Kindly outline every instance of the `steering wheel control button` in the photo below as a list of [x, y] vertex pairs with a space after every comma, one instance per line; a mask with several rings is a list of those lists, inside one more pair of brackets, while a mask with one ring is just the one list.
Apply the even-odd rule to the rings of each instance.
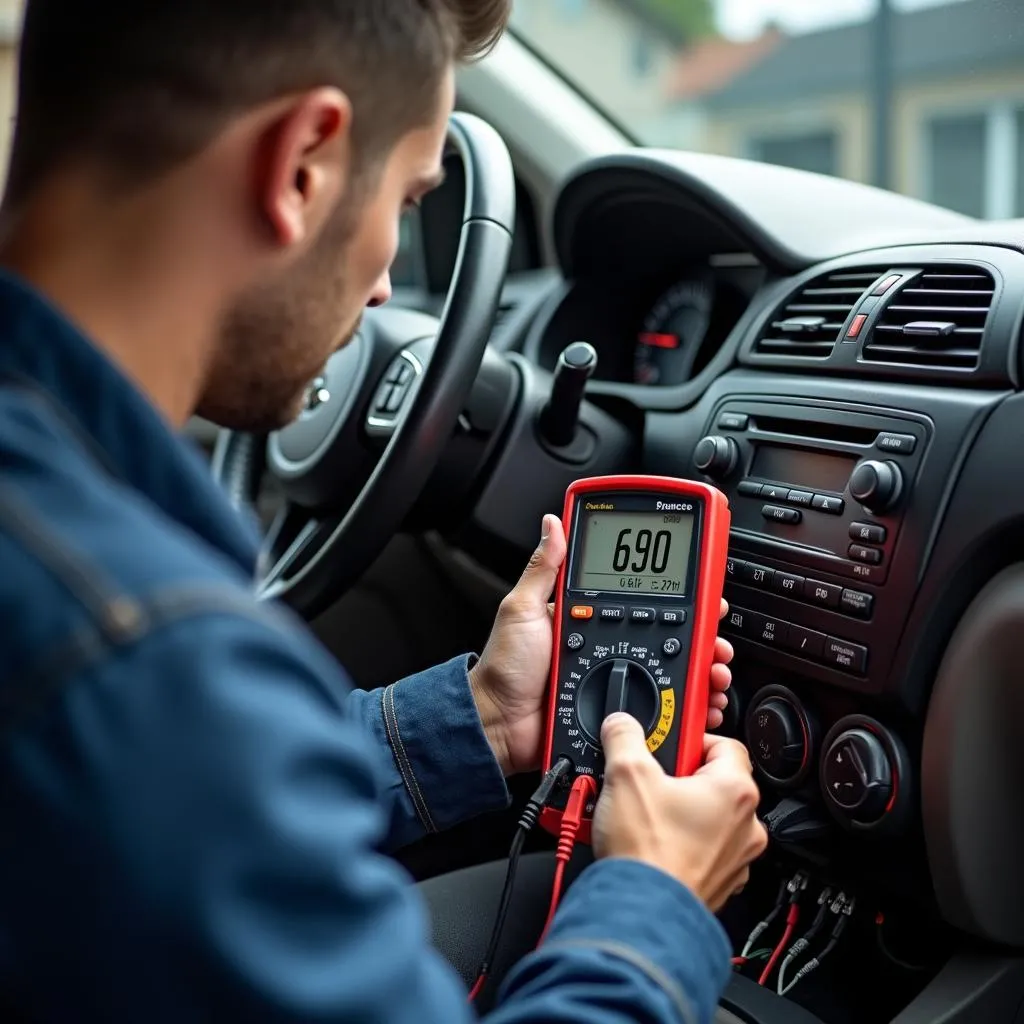
[[738, 492], [740, 496], [755, 497], [760, 496], [762, 492], [763, 486], [760, 482], [744, 480], [738, 484]]
[[835, 609], [839, 607], [843, 588], [835, 585], [814, 580], [809, 578], [804, 585], [804, 598], [812, 603], [826, 608]]
[[823, 660], [827, 663], [838, 667], [846, 671], [857, 674], [864, 674], [867, 665], [868, 651], [866, 647], [840, 639], [829, 637], [826, 641], [823, 656]]
[[654, 680], [645, 668], [637, 663], [626, 659], [614, 659], [600, 663], [584, 677], [577, 692], [576, 716], [579, 727], [591, 744], [600, 747], [600, 732], [603, 721], [611, 713], [624, 711], [637, 718], [648, 737], [657, 723], [662, 707], [661, 694]]
[[916, 447], [917, 439], [914, 435], [883, 432], [878, 435], [875, 445], [878, 449], [892, 454], [909, 455], [913, 453]]
[[662, 652], [665, 657], [671, 658], [677, 656], [681, 650], [681, 643], [676, 637], [670, 637], [665, 640], [662, 646]]
[[877, 549], [858, 544], [852, 544], [849, 548], [849, 556], [852, 560], [868, 564], [876, 565], [881, 563], [883, 558], [883, 552]]
[[785, 647], [801, 657], [816, 661], [821, 659], [824, 651], [827, 638], [824, 634], [793, 624], [788, 624]]
[[840, 607], [842, 611], [850, 615], [869, 620], [872, 614], [874, 598], [872, 595], [849, 589], [843, 589], [840, 601]]
[[740, 413], [726, 412], [721, 414], [717, 423], [717, 429], [736, 431], [744, 431], [748, 428], [750, 417], [746, 414]]
[[571, 618], [578, 620], [588, 620], [592, 618], [594, 613], [594, 607], [587, 605], [573, 605], [570, 611]]
[[762, 516], [769, 521], [787, 524], [796, 524], [801, 521], [802, 515], [800, 511], [796, 509], [772, 505], [764, 505], [762, 508]]
[[696, 446], [693, 457], [694, 464], [699, 471], [712, 478], [720, 480], [726, 478], [734, 469], [739, 459], [739, 450], [735, 441], [730, 438], [714, 435], [703, 438]]
[[811, 507], [814, 496], [812, 492], [791, 489], [788, 493], [786, 500], [791, 504], [803, 507]]
[[773, 579], [773, 588], [780, 593], [795, 598], [801, 597], [803, 593], [805, 582], [804, 578], [800, 576], [792, 574], [780, 572], [775, 572]]
[[763, 484], [760, 495], [763, 498], [772, 501], [783, 501], [787, 500], [790, 488], [773, 484]]
[[859, 522], [853, 522], [849, 528], [850, 539], [866, 544], [884, 544], [887, 537], [887, 530], [883, 525]]
[[656, 613], [653, 608], [641, 607], [634, 607], [630, 609], [630, 621], [637, 623], [654, 623], [656, 620]]
[[686, 619], [686, 609], [672, 609], [666, 608], [661, 611], [660, 620], [662, 624], [671, 625], [681, 625], [685, 623]]
[[744, 563], [742, 571], [742, 581], [759, 589], [771, 589], [773, 578], [776, 570], [750, 563]]
[[613, 622], [624, 621], [625, 617], [625, 608], [622, 606], [605, 606], [600, 609], [599, 617], [602, 621]]
[[843, 499], [831, 495], [815, 494], [812, 500], [812, 508], [821, 512], [833, 515], [842, 515], [845, 508], [845, 503]]
[[385, 380], [389, 383], [399, 385], [408, 383], [413, 378], [413, 370], [411, 365], [404, 358], [400, 358], [394, 362]]
[[894, 794], [893, 771], [889, 756], [881, 740], [865, 728], [854, 728], [841, 733], [830, 743], [823, 759], [821, 776], [823, 789], [827, 797], [844, 816], [857, 823], [868, 824], [877, 821], [885, 812]]
[[578, 651], [584, 646], [585, 642], [583, 635], [577, 632], [574, 632], [569, 634], [566, 640], [566, 645], [569, 650], [574, 651]]

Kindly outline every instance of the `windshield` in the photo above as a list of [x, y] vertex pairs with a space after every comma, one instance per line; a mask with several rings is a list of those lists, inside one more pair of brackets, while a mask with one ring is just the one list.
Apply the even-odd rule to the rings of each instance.
[[1019, 0], [515, 0], [513, 22], [516, 32], [564, 76], [615, 118], [640, 144], [749, 158], [874, 184], [982, 219], [1024, 217], [1024, 4]]

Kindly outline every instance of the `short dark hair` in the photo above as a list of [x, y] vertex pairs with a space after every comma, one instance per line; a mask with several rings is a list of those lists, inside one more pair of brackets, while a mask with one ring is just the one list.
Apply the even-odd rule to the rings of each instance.
[[69, 161], [84, 159], [97, 163], [125, 184], [147, 182], [202, 151], [231, 118], [262, 103], [308, 88], [331, 85], [346, 91], [353, 105], [353, 149], [362, 165], [387, 152], [403, 134], [429, 121], [443, 74], [453, 61], [472, 60], [488, 52], [507, 24], [511, 0], [27, 0], [19, 59], [19, 97], [6, 200], [10, 205], [22, 201], [37, 184]]

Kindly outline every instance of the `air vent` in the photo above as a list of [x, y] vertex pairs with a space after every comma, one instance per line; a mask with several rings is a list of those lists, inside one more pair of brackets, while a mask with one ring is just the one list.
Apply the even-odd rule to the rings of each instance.
[[765, 336], [758, 341], [755, 352], [764, 354], [807, 357], [825, 359], [831, 354], [849, 315], [868, 287], [876, 281], [881, 270], [865, 268], [833, 273], [816, 279], [793, 295], [776, 313]]
[[991, 274], [979, 268], [950, 266], [923, 273], [898, 292], [880, 317], [866, 343], [862, 355], [864, 360], [909, 366], [946, 369], [969, 370], [977, 367], [987, 318], [993, 302], [994, 282]]

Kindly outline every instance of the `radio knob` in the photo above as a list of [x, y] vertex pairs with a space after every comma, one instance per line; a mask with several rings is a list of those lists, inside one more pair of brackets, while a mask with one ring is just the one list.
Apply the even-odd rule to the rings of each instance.
[[694, 464], [699, 471], [715, 479], [724, 479], [736, 468], [739, 456], [738, 446], [733, 439], [712, 434], [699, 441], [694, 451]]
[[746, 720], [746, 733], [749, 751], [759, 769], [773, 782], [784, 784], [795, 782], [803, 776], [810, 759], [810, 727], [799, 708], [786, 695], [776, 694], [762, 700], [751, 709]]
[[828, 747], [822, 762], [821, 783], [826, 797], [840, 816], [860, 825], [870, 825], [882, 817], [894, 795], [893, 770], [888, 751], [880, 739], [866, 728], [852, 728], [840, 733]]
[[849, 489], [851, 496], [871, 512], [879, 513], [891, 509], [900, 499], [903, 489], [903, 479], [901, 469], [892, 461], [865, 460], [857, 465], [850, 478]]
[[600, 747], [600, 734], [603, 721], [609, 714], [619, 711], [626, 711], [639, 721], [648, 736], [654, 728], [660, 708], [660, 692], [653, 678], [642, 665], [627, 659], [614, 659], [598, 665], [586, 675], [580, 684], [576, 702], [576, 717], [580, 729], [591, 744]]

